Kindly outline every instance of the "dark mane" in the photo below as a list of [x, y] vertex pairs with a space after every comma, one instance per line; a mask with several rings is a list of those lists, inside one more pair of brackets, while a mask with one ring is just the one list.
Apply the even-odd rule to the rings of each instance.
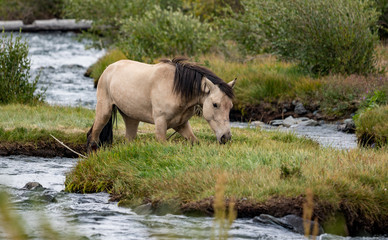
[[177, 57], [172, 60], [166, 59], [162, 59], [161, 62], [166, 63], [172, 64], [176, 66], [174, 81], [174, 92], [181, 95], [181, 97], [187, 100], [196, 97], [200, 96], [205, 93], [203, 93], [201, 87], [202, 78], [205, 76], [208, 79], [214, 84], [218, 86], [222, 92], [232, 99], [234, 98], [233, 88], [226, 83], [221, 79], [217, 76], [210, 70], [206, 68], [192, 63], [186, 62], [188, 58], [182, 57]]

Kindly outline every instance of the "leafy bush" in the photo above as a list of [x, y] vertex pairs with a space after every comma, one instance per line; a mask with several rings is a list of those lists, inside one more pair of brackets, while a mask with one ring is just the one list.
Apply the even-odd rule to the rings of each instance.
[[272, 44], [273, 51], [282, 57], [289, 60], [298, 60], [302, 66], [311, 72], [319, 74], [338, 73], [344, 73], [349, 74], [353, 73], [366, 74], [375, 71], [375, 48], [378, 43], [377, 26], [377, 21], [378, 15], [370, 1], [352, 0], [335, 0], [315, 1], [297, 0], [295, 1], [276, 1], [271, 5], [262, 5], [263, 9], [264, 20], [269, 23], [263, 26], [269, 28], [264, 32], [268, 32], [267, 36]]
[[33, 94], [37, 89], [37, 84], [39, 77], [39, 75], [34, 78], [30, 83], [29, 80], [31, 77], [30, 72], [30, 61], [28, 58], [28, 44], [22, 40], [20, 35], [14, 38], [13, 35], [7, 36], [3, 33], [0, 39], [0, 103], [9, 103], [13, 102], [22, 103], [35, 103], [43, 100], [44, 91], [35, 95]]
[[185, 15], [179, 10], [177, 11], [161, 9], [158, 5], [151, 10], [146, 12], [143, 16], [135, 17], [124, 20], [121, 29], [121, 37], [119, 45], [121, 49], [125, 52], [128, 58], [143, 61], [149, 61], [162, 56], [183, 55], [193, 55], [205, 52], [215, 43], [216, 32], [212, 29], [210, 25], [190, 15]]
[[27, 24], [32, 22], [37, 19], [61, 18], [62, 14], [63, 0], [27, 0], [29, 1], [21, 0], [0, 0], [0, 20], [23, 20], [23, 22]]
[[387, 39], [388, 37], [388, 0], [375, 0], [377, 9], [381, 14], [378, 22], [380, 26], [380, 30], [379, 33], [381, 38], [383, 38]]
[[229, 39], [233, 41], [237, 42], [237, 46], [240, 52], [244, 55], [248, 55], [250, 54], [255, 55], [262, 52], [266, 50], [267, 42], [266, 37], [261, 26], [260, 16], [260, 12], [256, 5], [256, 1], [245, 0], [241, 2], [241, 7], [244, 10], [238, 11], [229, 11], [231, 17], [227, 18], [217, 18], [218, 22], [217, 22], [220, 27], [223, 39]]
[[101, 75], [106, 68], [107, 67], [111, 64], [115, 62], [120, 60], [127, 59], [127, 58], [124, 54], [124, 53], [117, 49], [113, 49], [107, 53], [91, 66], [90, 71], [91, 71], [90, 75], [94, 80], [94, 86], [97, 87], [98, 81]]
[[336, 0], [314, 1], [303, 0], [287, 1], [270, 0], [262, 1], [243, 1], [245, 12], [241, 15], [237, 14], [235, 20], [226, 22], [227, 30], [233, 29], [229, 38], [235, 39], [249, 53], [258, 53], [266, 49], [287, 60], [297, 60], [302, 67], [315, 74], [342, 73], [349, 74], [353, 73], [366, 74], [375, 71], [375, 48], [378, 43], [377, 26], [378, 14], [371, 1], [353, 0]]
[[111, 0], [65, 0], [64, 9], [64, 15], [69, 18], [74, 18], [79, 20], [84, 19], [88, 19], [93, 21], [91, 29], [84, 35], [93, 39], [95, 44], [93, 45], [100, 47], [109, 47], [117, 41], [122, 19], [125, 19], [139, 15], [143, 15], [147, 9], [151, 8], [153, 5], [158, 3], [158, 0], [141, 0], [133, 1]]

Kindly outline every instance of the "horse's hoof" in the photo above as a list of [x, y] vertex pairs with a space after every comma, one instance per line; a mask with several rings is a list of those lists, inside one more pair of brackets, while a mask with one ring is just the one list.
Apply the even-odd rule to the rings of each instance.
[[87, 151], [88, 153], [95, 152], [98, 148], [98, 144], [95, 142], [93, 142], [88, 146]]

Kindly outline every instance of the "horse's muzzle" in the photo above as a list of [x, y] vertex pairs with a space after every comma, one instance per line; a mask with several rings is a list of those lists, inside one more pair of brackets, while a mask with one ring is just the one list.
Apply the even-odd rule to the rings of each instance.
[[222, 136], [219, 141], [220, 144], [224, 144], [230, 140], [232, 135], [231, 134], [229, 131], [228, 133], [227, 133], [223, 135]]

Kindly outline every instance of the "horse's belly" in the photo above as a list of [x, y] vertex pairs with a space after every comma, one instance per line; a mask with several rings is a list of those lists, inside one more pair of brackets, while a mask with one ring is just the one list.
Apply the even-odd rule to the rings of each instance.
[[133, 119], [139, 120], [144, 122], [153, 123], [151, 102], [147, 94], [137, 89], [131, 88], [111, 88], [112, 98], [113, 102], [120, 110], [122, 112], [127, 116]]

